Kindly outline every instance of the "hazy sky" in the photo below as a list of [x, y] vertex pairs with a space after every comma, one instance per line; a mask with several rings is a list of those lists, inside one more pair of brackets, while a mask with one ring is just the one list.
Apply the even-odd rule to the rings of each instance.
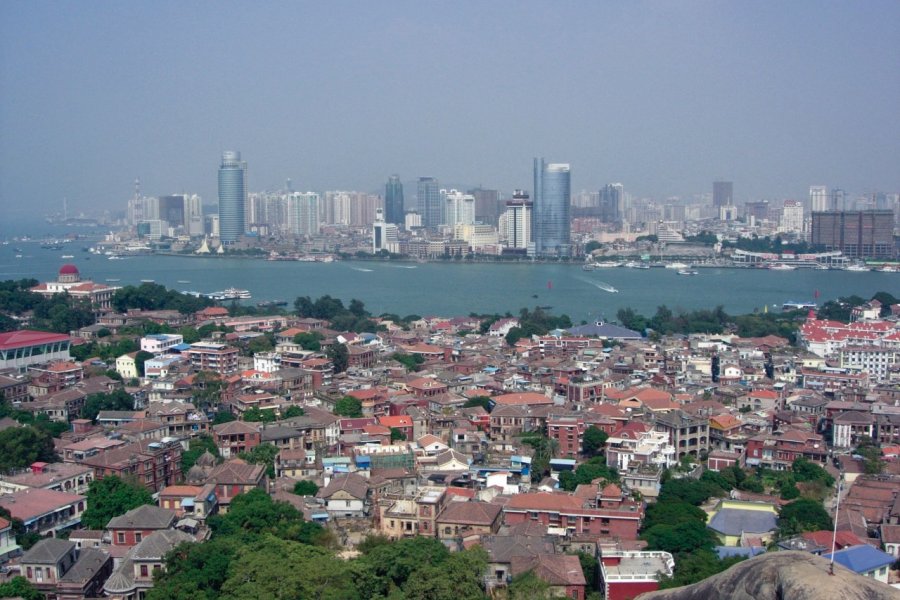
[[406, 181], [421, 175], [505, 190], [531, 187], [532, 157], [572, 164], [572, 190], [593, 189], [618, 180], [634, 195], [662, 197], [709, 192], [714, 178], [733, 179], [736, 199], [804, 197], [810, 184], [837, 186], [855, 192], [900, 190], [900, 0], [853, 1], [451, 2], [58, 2], [0, 1], [0, 213], [10, 218], [58, 209], [67, 196], [71, 212], [96, 207], [122, 209], [138, 176], [147, 195], [195, 191], [213, 202], [221, 150], [239, 149], [249, 164], [250, 190], [280, 187], [289, 176], [297, 189], [383, 190], [384, 181], [395, 171]]

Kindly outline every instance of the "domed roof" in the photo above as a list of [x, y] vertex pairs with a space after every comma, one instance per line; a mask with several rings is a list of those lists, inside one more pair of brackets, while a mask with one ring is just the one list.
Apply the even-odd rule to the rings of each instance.
[[75, 265], [71, 264], [66, 264], [61, 267], [59, 271], [59, 275], [75, 275], [79, 274], [79, 271]]

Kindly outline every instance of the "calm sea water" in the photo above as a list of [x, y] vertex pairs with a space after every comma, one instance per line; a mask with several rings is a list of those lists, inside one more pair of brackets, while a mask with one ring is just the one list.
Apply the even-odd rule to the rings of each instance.
[[[348, 302], [354, 297], [363, 301], [370, 312], [454, 316], [472, 313], [516, 312], [522, 307], [551, 306], [555, 314], [567, 313], [575, 322], [603, 317], [613, 319], [620, 308], [629, 307], [643, 314], [652, 314], [661, 303], [673, 309], [710, 308], [720, 304], [731, 314], [747, 313], [766, 305], [778, 311], [784, 301], [813, 301], [817, 289], [820, 302], [854, 293], [866, 298], [881, 290], [900, 297], [900, 273], [797, 270], [779, 272], [739, 269], [701, 269], [696, 277], [679, 276], [674, 270], [656, 268], [647, 270], [616, 268], [584, 272], [579, 265], [523, 264], [392, 263], [360, 261], [340, 261], [332, 263], [271, 262], [245, 259], [145, 256], [116, 261], [82, 251], [90, 242], [71, 242], [61, 250], [42, 249], [39, 242], [11, 242], [0, 247], [0, 280], [34, 277], [40, 280], [54, 279], [61, 265], [73, 262], [85, 278], [101, 282], [117, 278], [115, 285], [137, 284], [149, 279], [174, 289], [208, 292], [234, 287], [250, 290], [254, 302], [281, 299], [292, 303], [297, 296], [317, 297], [328, 294]], [[614, 294], [601, 288], [612, 286], [619, 291]]]

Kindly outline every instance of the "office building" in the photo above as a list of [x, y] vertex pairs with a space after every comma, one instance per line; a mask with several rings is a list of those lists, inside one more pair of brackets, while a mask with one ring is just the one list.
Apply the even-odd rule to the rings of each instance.
[[403, 186], [398, 175], [395, 174], [390, 177], [386, 185], [385, 192], [384, 209], [384, 221], [389, 223], [400, 224], [404, 222], [404, 205]]
[[827, 252], [839, 250], [850, 258], [892, 259], [895, 254], [893, 231], [893, 213], [888, 210], [867, 210], [865, 211], [838, 211], [816, 212], [812, 213], [811, 244], [824, 247]]
[[534, 158], [534, 194], [532, 224], [532, 232], [536, 256], [569, 256], [571, 251], [570, 226], [570, 164], [554, 163], [545, 163], [543, 158]]
[[784, 201], [779, 230], [783, 232], [803, 232], [804, 214], [803, 203], [795, 200]]
[[826, 186], [815, 185], [809, 187], [809, 202], [810, 212], [822, 212], [830, 210], [828, 191]]
[[734, 205], [733, 196], [733, 182], [727, 181], [713, 181], [713, 207], [718, 208], [724, 206], [729, 206]]
[[444, 217], [441, 224], [447, 225], [451, 227], [474, 224], [475, 220], [475, 199], [473, 195], [463, 193], [454, 189], [452, 190], [441, 190], [441, 194], [444, 206]]
[[441, 197], [438, 180], [433, 177], [420, 177], [418, 181], [417, 190], [417, 204], [419, 213], [422, 215], [422, 226], [429, 229], [436, 229], [442, 223], [442, 212]]
[[612, 183], [605, 186], [599, 191], [599, 213], [600, 221], [604, 223], [617, 223], [622, 221], [624, 217], [624, 186], [620, 183]]
[[375, 220], [373, 224], [373, 253], [377, 253], [383, 250], [394, 253], [399, 252], [399, 233], [397, 225], [384, 220], [384, 211], [377, 208]]
[[835, 188], [831, 190], [830, 210], [841, 211], [845, 211], [850, 209], [853, 207], [847, 206], [847, 195], [845, 191], [839, 188]]
[[506, 211], [501, 221], [501, 233], [505, 239], [508, 248], [526, 250], [531, 240], [532, 203], [527, 193], [521, 190], [515, 190], [512, 199], [506, 202]]
[[477, 188], [468, 192], [475, 198], [475, 221], [496, 226], [504, 207], [501, 201], [501, 193], [497, 190], [485, 189]]
[[224, 151], [218, 173], [219, 221], [219, 232], [221, 241], [226, 244], [232, 244], [238, 241], [245, 233], [245, 208], [247, 200], [247, 163], [241, 160], [240, 152], [230, 151]]
[[184, 195], [172, 195], [159, 197], [158, 202], [159, 219], [167, 222], [169, 227], [174, 229], [181, 228], [186, 228], [187, 223], [186, 212], [186, 199]]
[[765, 200], [761, 201], [746, 202], [744, 205], [744, 213], [747, 223], [751, 223], [752, 220], [757, 224], [763, 221], [769, 220], [769, 202]]

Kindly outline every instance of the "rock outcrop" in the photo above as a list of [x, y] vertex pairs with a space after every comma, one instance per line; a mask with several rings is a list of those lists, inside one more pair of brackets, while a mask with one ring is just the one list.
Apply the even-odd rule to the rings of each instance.
[[808, 553], [792, 551], [781, 551], [764, 554], [737, 564], [725, 571], [695, 584], [678, 588], [646, 593], [639, 596], [637, 600], [885, 600], [900, 600], [900, 592], [887, 585], [859, 575], [837, 564], [834, 568], [834, 575], [829, 575], [829, 560]]

